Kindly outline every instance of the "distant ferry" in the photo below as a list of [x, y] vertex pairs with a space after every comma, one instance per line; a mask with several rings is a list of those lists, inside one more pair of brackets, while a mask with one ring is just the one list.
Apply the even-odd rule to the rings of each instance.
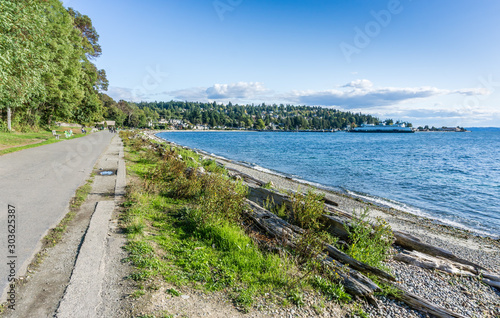
[[387, 125], [381, 124], [377, 125], [371, 124], [363, 124], [359, 127], [354, 128], [348, 131], [350, 132], [369, 133], [414, 133], [414, 130], [410, 127], [406, 127], [405, 124], [401, 124]]

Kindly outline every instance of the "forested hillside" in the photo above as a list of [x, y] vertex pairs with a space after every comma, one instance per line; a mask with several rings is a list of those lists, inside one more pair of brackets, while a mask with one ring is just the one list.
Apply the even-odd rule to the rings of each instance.
[[253, 105], [234, 105], [230, 103], [226, 105], [214, 103], [183, 102], [172, 101], [168, 102], [141, 103], [137, 104], [138, 108], [153, 110], [162, 118], [169, 119], [181, 119], [194, 125], [202, 124], [212, 127], [223, 126], [235, 128], [237, 127], [263, 129], [272, 127], [285, 130], [304, 129], [340, 129], [345, 128], [349, 125], [360, 125], [364, 123], [378, 123], [379, 119], [370, 115], [366, 115], [359, 113], [346, 112], [330, 108], [319, 107], [267, 104]]
[[103, 108], [99, 91], [107, 89], [108, 84], [104, 70], [98, 70], [92, 61], [101, 55], [101, 48], [98, 42], [99, 36], [89, 17], [71, 9], [66, 9], [59, 0], [1, 0], [0, 5], [0, 130], [25, 130], [35, 129], [58, 121], [68, 121], [82, 124], [91, 123], [102, 119]]
[[[307, 106], [279, 105], [268, 105], [264, 104], [256, 105], [234, 105], [230, 102], [226, 105], [213, 102], [209, 103], [173, 101], [165, 102], [147, 102], [135, 103], [124, 101], [116, 102], [104, 93], [103, 98], [105, 109], [105, 117], [116, 121], [118, 126], [145, 127], [150, 123], [155, 124], [161, 119], [165, 120], [176, 119], [181, 120], [189, 126], [202, 125], [212, 128], [218, 127], [256, 129], [275, 129], [279, 130], [312, 129], [316, 130], [329, 129], [345, 129], [348, 125], [358, 126], [364, 123], [372, 123], [376, 124], [382, 122], [377, 118], [372, 116], [359, 113], [346, 112], [331, 108]], [[388, 119], [384, 123], [392, 124], [394, 120]]]

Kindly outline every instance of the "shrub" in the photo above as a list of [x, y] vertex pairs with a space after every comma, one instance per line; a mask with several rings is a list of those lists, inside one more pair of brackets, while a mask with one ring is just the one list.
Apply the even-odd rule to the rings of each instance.
[[216, 161], [211, 159], [207, 159], [209, 160], [204, 160], [202, 163], [203, 167], [207, 170], [205, 171], [216, 173], [221, 173], [221, 174], [225, 172], [224, 168], [221, 167], [217, 165]]
[[325, 297], [329, 300], [337, 300], [341, 302], [345, 303], [351, 300], [351, 296], [346, 292], [343, 285], [335, 282], [329, 279], [325, 279], [323, 276], [316, 275], [311, 278], [311, 285], [316, 288], [318, 288]]
[[354, 213], [354, 217], [350, 228], [347, 229], [349, 234], [349, 247], [346, 251], [347, 254], [358, 260], [379, 268], [383, 267], [382, 262], [386, 259], [394, 238], [391, 228], [383, 219], [377, 217], [373, 225], [368, 221], [369, 209], [367, 208], [359, 214]]
[[215, 221], [220, 220], [237, 220], [239, 217], [242, 210], [247, 190], [245, 186], [240, 182], [235, 183], [221, 175], [211, 174], [213, 175], [205, 175], [203, 179], [203, 195], [199, 201], [200, 209], [205, 213], [202, 217], [206, 220], [211, 219]]
[[283, 205], [278, 205], [274, 202], [274, 198], [270, 197], [266, 197], [268, 198], [263, 202], [263, 207], [268, 210], [275, 214], [279, 217], [285, 219], [286, 219], [288, 215], [287, 212], [287, 207], [285, 203], [281, 204]]
[[320, 229], [320, 224], [319, 219], [323, 212], [324, 211], [323, 194], [316, 193], [310, 189], [306, 194], [298, 192], [294, 193], [291, 197], [292, 201], [292, 208], [290, 220], [297, 225], [305, 229]]
[[274, 184], [270, 181], [268, 182], [262, 186], [262, 188], [267, 189], [272, 189], [273, 185]]
[[202, 180], [194, 174], [189, 177], [184, 176], [184, 174], [181, 174], [175, 179], [170, 183], [171, 191], [171, 195], [176, 198], [183, 199], [187, 199], [194, 198], [198, 196], [202, 190]]

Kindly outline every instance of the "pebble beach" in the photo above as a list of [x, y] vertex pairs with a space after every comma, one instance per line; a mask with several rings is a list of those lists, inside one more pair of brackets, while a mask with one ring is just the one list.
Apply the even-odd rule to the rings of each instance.
[[[449, 251], [461, 258], [479, 265], [496, 275], [500, 275], [500, 242], [492, 238], [480, 236], [471, 232], [440, 223], [436, 221], [393, 209], [375, 205], [347, 195], [320, 188], [313, 188], [317, 191], [323, 192], [327, 198], [337, 203], [339, 209], [350, 213], [369, 208], [371, 217], [381, 217], [395, 230], [406, 232], [426, 243]], [[500, 291], [483, 283], [479, 278], [466, 276], [453, 275], [436, 270], [425, 269], [394, 260], [390, 258], [386, 264], [396, 279], [398, 284], [407, 290], [429, 301], [434, 305], [438, 305], [464, 317], [500, 317]], [[311, 186], [306, 183], [276, 174], [254, 169], [250, 166], [218, 157], [213, 157], [218, 163], [248, 175], [265, 183], [272, 182], [274, 188], [282, 190], [307, 191]], [[425, 313], [409, 308], [405, 304], [378, 295], [379, 307], [366, 304], [362, 308], [372, 317], [427, 317]], [[272, 316], [294, 316], [299, 317], [312, 316], [319, 316], [315, 313], [300, 308], [292, 313], [288, 310], [279, 310], [275, 313], [267, 312]], [[155, 136], [156, 132], [147, 132], [148, 137], [159, 141], [165, 141]], [[396, 246], [393, 254], [399, 253]], [[204, 152], [202, 156], [211, 156]], [[310, 301], [314, 302], [312, 295]]]

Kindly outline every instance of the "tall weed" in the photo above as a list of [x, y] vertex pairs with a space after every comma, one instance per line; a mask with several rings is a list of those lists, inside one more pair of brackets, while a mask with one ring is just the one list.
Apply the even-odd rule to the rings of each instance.
[[234, 221], [238, 219], [243, 208], [243, 204], [247, 193], [247, 188], [240, 182], [234, 182], [224, 176], [215, 174], [205, 175], [203, 181], [203, 195], [199, 201], [200, 208], [204, 213], [204, 219], [206, 220], [210, 219], [214, 221], [221, 220], [230, 220]]
[[373, 225], [369, 221], [369, 210], [368, 208], [358, 214], [355, 213], [350, 228], [347, 228], [349, 235], [349, 246], [346, 253], [352, 257], [369, 265], [381, 268], [383, 267], [382, 262], [386, 259], [394, 239], [393, 233], [389, 224], [381, 218], [377, 217]]
[[324, 209], [324, 205], [323, 201], [324, 195], [310, 190], [305, 194], [298, 191], [291, 195], [292, 204], [291, 219], [296, 225], [305, 229], [319, 229], [321, 226], [319, 219], [323, 213]]

